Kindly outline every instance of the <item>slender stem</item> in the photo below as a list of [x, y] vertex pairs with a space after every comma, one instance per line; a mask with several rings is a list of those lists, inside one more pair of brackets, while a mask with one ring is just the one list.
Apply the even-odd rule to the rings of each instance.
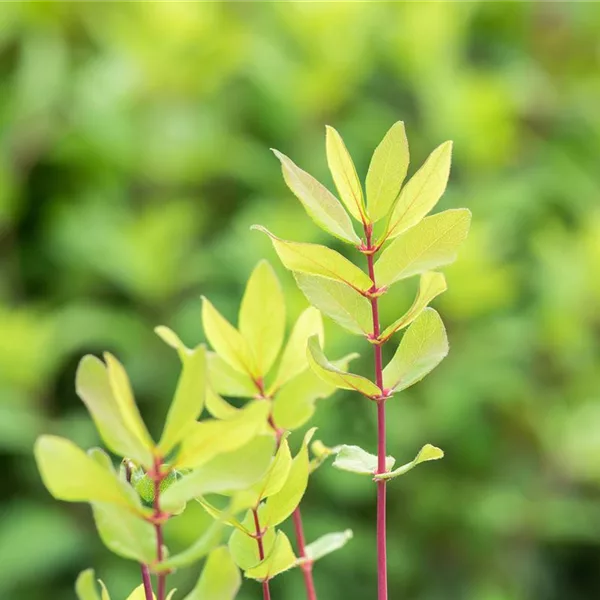
[[146, 564], [140, 564], [141, 568], [142, 578], [144, 588], [145, 598], [147, 600], [153, 600], [154, 596], [153, 591], [149, 569]]
[[313, 561], [306, 558], [305, 541], [301, 512], [298, 506], [293, 513], [293, 518], [294, 526], [300, 557], [306, 559], [306, 560], [302, 562], [301, 567], [303, 574], [308, 600], [317, 600], [316, 590], [312, 573]]
[[[377, 561], [378, 583], [378, 600], [387, 600], [388, 596], [387, 587], [387, 552], [386, 529], [386, 480], [379, 480], [377, 484]], [[377, 473], [384, 473], [386, 469], [386, 435], [385, 402], [383, 395], [383, 380], [382, 349], [380, 343], [374, 343], [375, 373], [376, 382], [382, 393], [382, 397], [377, 402], [378, 440], [377, 448], [378, 464]], [[377, 289], [374, 266], [374, 257], [376, 249], [372, 246], [371, 239], [372, 230], [370, 225], [365, 225], [368, 272], [373, 284], [372, 290], [374, 293]], [[380, 334], [379, 310], [377, 297], [371, 297], [371, 302], [373, 329], [373, 337], [376, 341]]]
[[[254, 519], [255, 527], [256, 538], [258, 547], [259, 557], [261, 561], [264, 560], [265, 556], [263, 542], [263, 533], [260, 526], [259, 518], [257, 509], [252, 509]], [[263, 594], [263, 600], [270, 600], [271, 598], [270, 594], [269, 581], [270, 580], [266, 579], [262, 582]]]
[[[162, 525], [160, 520], [161, 516], [160, 503], [160, 487], [163, 477], [161, 472], [162, 462], [161, 458], [156, 458], [154, 466], [154, 501], [153, 501], [156, 537], [157, 545], [157, 561], [160, 563], [163, 559], [163, 534]], [[160, 572], [157, 577], [157, 600], [165, 600], [166, 596], [166, 572]]]

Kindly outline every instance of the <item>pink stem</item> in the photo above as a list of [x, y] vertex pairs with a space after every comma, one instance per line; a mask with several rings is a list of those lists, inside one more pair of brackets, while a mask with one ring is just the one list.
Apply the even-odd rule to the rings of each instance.
[[305, 541], [301, 512], [298, 506], [293, 513], [293, 518], [294, 526], [300, 557], [305, 559], [301, 566], [304, 578], [307, 595], [307, 600], [317, 600], [317, 598], [312, 571], [313, 561], [306, 558]]
[[[161, 458], [156, 458], [154, 466], [154, 501], [153, 501], [156, 537], [157, 541], [157, 561], [160, 563], [163, 559], [163, 534], [162, 525], [160, 521], [161, 516], [160, 503], [160, 487], [163, 477], [161, 472], [162, 462]], [[165, 600], [166, 596], [166, 572], [162, 572], [158, 574], [157, 591], [157, 600]]]
[[148, 566], [144, 564], [141, 564], [141, 568], [142, 578], [144, 588], [145, 598], [147, 600], [153, 600], [154, 597], [150, 574]]
[[[264, 560], [265, 556], [263, 542], [263, 533], [260, 526], [259, 518], [257, 509], [252, 509], [254, 519], [255, 527], [255, 535], [257, 542], [260, 561]], [[269, 582], [267, 578], [262, 582], [263, 594], [263, 600], [271, 600]]]

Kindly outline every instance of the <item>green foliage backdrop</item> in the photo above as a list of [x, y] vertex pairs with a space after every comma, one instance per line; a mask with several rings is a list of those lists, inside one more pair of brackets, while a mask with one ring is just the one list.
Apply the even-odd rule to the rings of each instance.
[[[282, 280], [292, 322], [306, 305], [290, 274], [281, 268], [266, 237], [248, 228], [258, 221], [289, 240], [324, 241], [283, 183], [278, 162], [268, 149], [275, 146], [327, 184], [323, 125], [332, 123], [342, 134], [363, 173], [373, 148], [394, 120], [406, 121], [414, 166], [422, 163], [430, 149], [449, 138], [455, 141], [451, 183], [440, 208], [468, 206], [475, 215], [470, 236], [458, 262], [448, 270], [449, 291], [434, 303], [448, 324], [451, 354], [432, 376], [389, 405], [389, 452], [408, 462], [425, 441], [444, 447], [446, 458], [408, 475], [389, 490], [390, 595], [396, 599], [441, 600], [589, 599], [600, 594], [600, 230], [600, 3], [176, 3], [3, 3], [0, 12], [0, 460], [0, 597], [6, 600], [70, 599], [75, 573], [92, 564], [121, 598], [139, 582], [138, 567], [113, 557], [98, 543], [87, 506], [57, 505], [43, 488], [31, 457], [32, 441], [42, 430], [64, 435], [87, 447], [97, 443], [93, 427], [74, 391], [74, 367], [82, 353], [110, 350], [126, 363], [148, 424], [161, 423], [177, 378], [177, 359], [151, 331], [160, 322], [174, 327], [190, 345], [201, 339], [199, 294], [208, 295], [231, 318], [251, 269], [262, 256], [270, 259]], [[309, 538], [333, 529], [354, 528], [355, 540], [316, 567], [316, 578], [321, 598], [355, 600], [372, 597], [374, 582], [374, 488], [360, 478], [323, 467], [313, 478], [303, 506]], [[315, 420], [321, 440], [369, 445], [376, 415], [360, 398], [340, 393], [321, 403]], [[191, 542], [205, 517], [198, 510], [166, 532], [174, 550]], [[274, 598], [303, 598], [299, 571], [274, 582]], [[335, 326], [326, 328], [332, 355], [343, 355], [348, 339]], [[371, 370], [370, 348], [365, 346], [360, 367]], [[258, 589], [249, 585], [241, 600], [257, 598]], [[412, 296], [395, 292], [398, 305], [408, 305]], [[183, 590], [193, 582], [193, 572], [178, 581]]]

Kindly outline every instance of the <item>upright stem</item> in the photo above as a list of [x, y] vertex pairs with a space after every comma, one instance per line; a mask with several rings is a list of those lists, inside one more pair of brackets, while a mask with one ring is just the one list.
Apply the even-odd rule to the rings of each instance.
[[[154, 511], [154, 525], [156, 533], [157, 547], [157, 561], [160, 563], [163, 559], [163, 533], [161, 521], [162, 516], [160, 508], [160, 487], [163, 477], [161, 472], [162, 462], [161, 458], [156, 458], [154, 466], [154, 499], [153, 503]], [[157, 577], [157, 600], [165, 600], [166, 596], [166, 572], [160, 572]]]
[[[255, 527], [255, 535], [257, 542], [260, 561], [264, 560], [265, 556], [263, 542], [263, 533], [260, 526], [259, 518], [257, 509], [252, 509], [254, 519]], [[271, 598], [270, 594], [269, 581], [270, 580], [266, 579], [262, 582], [263, 594], [263, 600], [270, 600]]]
[[[387, 553], [386, 530], [386, 480], [378, 480], [377, 485], [377, 554], [378, 590], [378, 600], [387, 600], [388, 596], [387, 589]], [[377, 473], [384, 473], [386, 469], [386, 436], [385, 399], [383, 395], [383, 380], [382, 349], [380, 343], [374, 342], [375, 372], [376, 383], [382, 392], [382, 397], [377, 400], [378, 440], [377, 449], [378, 464]], [[370, 225], [365, 225], [366, 245], [366, 252], [369, 275], [373, 284], [372, 289], [374, 293], [377, 289], [374, 268], [374, 256], [376, 249], [372, 246], [371, 239], [372, 230]], [[370, 299], [372, 312], [373, 330], [373, 339], [377, 340], [380, 334], [379, 308], [377, 296]]]
[[317, 598], [312, 571], [313, 562], [306, 557], [305, 543], [305, 539], [301, 514], [299, 506], [298, 506], [293, 513], [294, 528], [298, 546], [298, 551], [301, 558], [305, 559], [301, 564], [308, 600], [317, 600]]
[[146, 564], [140, 564], [141, 568], [142, 578], [145, 596], [145, 600], [153, 600], [154, 596], [153, 591], [149, 569]]

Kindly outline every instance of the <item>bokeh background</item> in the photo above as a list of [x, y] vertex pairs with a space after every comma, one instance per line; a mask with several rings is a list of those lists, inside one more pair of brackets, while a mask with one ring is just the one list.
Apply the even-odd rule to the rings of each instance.
[[[389, 451], [402, 461], [411, 459], [425, 441], [444, 447], [447, 458], [421, 467], [389, 486], [390, 597], [396, 600], [575, 600], [599, 597], [600, 586], [600, 3], [405, 3], [95, 3], [1, 3], [0, 12], [0, 597], [4, 600], [71, 599], [77, 571], [93, 565], [119, 600], [140, 581], [136, 565], [110, 555], [98, 542], [87, 506], [55, 503], [41, 485], [31, 457], [32, 442], [40, 432], [56, 432], [91, 447], [98, 439], [73, 389], [74, 368], [83, 352], [113, 351], [126, 363], [147, 421], [156, 430], [167, 408], [179, 368], [174, 355], [151, 331], [156, 324], [169, 324], [190, 343], [201, 341], [199, 294], [207, 295], [233, 319], [245, 280], [260, 257], [269, 258], [282, 278], [291, 322], [306, 304], [265, 239], [248, 227], [258, 221], [288, 239], [328, 242], [285, 187], [270, 147], [277, 147], [329, 185], [324, 152], [324, 124], [340, 129], [363, 175], [373, 148], [394, 120], [406, 121], [415, 169], [435, 146], [448, 138], [456, 141], [451, 183], [440, 207], [468, 206], [474, 213], [473, 231], [458, 263], [448, 270], [449, 292], [434, 302], [448, 324], [452, 353], [432, 376], [390, 403]], [[366, 480], [325, 467], [313, 478], [303, 506], [309, 538], [351, 526], [356, 536], [346, 548], [317, 564], [315, 577], [323, 600], [363, 600], [375, 596], [374, 489]], [[372, 405], [340, 392], [320, 405], [315, 422], [325, 443], [353, 443], [373, 448], [375, 416]], [[328, 323], [328, 355], [358, 350], [363, 357], [354, 368], [371, 372], [370, 347]], [[175, 550], [192, 541], [204, 524], [198, 510], [172, 524], [168, 540]], [[301, 573], [292, 571], [275, 582], [275, 598], [303, 599]], [[383, 319], [389, 322], [410, 300], [412, 284], [398, 287], [384, 302]], [[198, 569], [178, 574], [180, 589], [188, 589]], [[246, 584], [241, 600], [259, 599], [258, 585]]]

